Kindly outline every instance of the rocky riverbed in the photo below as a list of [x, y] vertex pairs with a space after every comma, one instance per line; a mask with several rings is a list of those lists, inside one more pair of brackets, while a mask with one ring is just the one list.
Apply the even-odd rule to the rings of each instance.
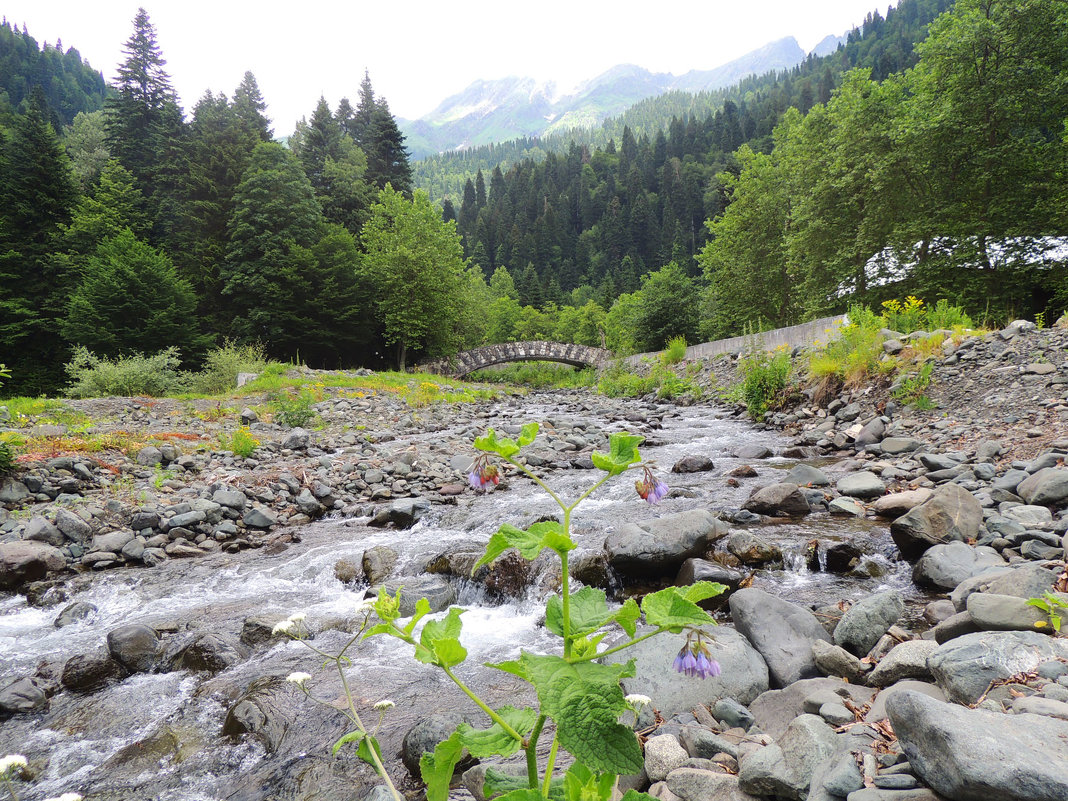
[[[297, 608], [306, 610], [317, 648], [340, 649], [358, 623], [356, 610], [368, 587], [382, 583], [431, 598], [436, 609], [464, 605], [474, 663], [549, 646], [537, 609], [559, 582], [549, 566], [508, 558], [466, 580], [487, 536], [503, 521], [526, 526], [552, 511], [528, 481], [508, 474], [492, 494], [476, 494], [466, 483], [472, 437], [491, 425], [511, 433], [532, 419], [546, 424], [527, 463], [570, 493], [590, 481], [590, 453], [618, 428], [642, 434], [673, 490], [658, 508], [644, 506], [625, 485], [609, 487], [576, 522], [575, 577], [620, 599], [668, 583], [711, 579], [730, 586], [713, 652], [724, 672], [712, 679], [685, 678], [670, 670], [680, 643], [663, 636], [638, 648], [638, 672], [625, 689], [649, 696], [657, 713], [642, 716], [646, 771], [623, 782], [664, 799], [794, 799], [868, 801], [1068, 799], [1068, 646], [1029, 598], [1064, 591], [1068, 493], [1068, 335], [1017, 325], [945, 347], [934, 369], [933, 412], [896, 408], [885, 387], [848, 392], [773, 413], [762, 428], [731, 418], [731, 410], [553, 393], [507, 396], [486, 403], [413, 408], [395, 396], [328, 395], [316, 405], [319, 430], [293, 430], [255, 419], [254, 402], [226, 417], [170, 400], [122, 399], [70, 402], [99, 431], [121, 431], [153, 442], [131, 453], [58, 453], [24, 465], [0, 487], [0, 752], [28, 755], [19, 797], [38, 800], [70, 789], [94, 799], [350, 798], [368, 792], [375, 779], [352, 758], [329, 759], [329, 744], [345, 730], [343, 717], [311, 708], [283, 676], [315, 664], [307, 650], [271, 635], [272, 626]], [[405, 767], [459, 715], [481, 725], [477, 711], [438, 677], [389, 644], [372, 644], [357, 653], [351, 673], [363, 705], [387, 696], [397, 701], [381, 732], [392, 775], [415, 797], [420, 787]], [[262, 443], [248, 460], [210, 445], [242, 420]], [[526, 690], [473, 671], [468, 678], [491, 698], [515, 702]], [[320, 698], [338, 698], [341, 685], [321, 668], [313, 673]], [[456, 780], [479, 798], [483, 765]], [[729, 375], [729, 359], [706, 365], [705, 376]]]

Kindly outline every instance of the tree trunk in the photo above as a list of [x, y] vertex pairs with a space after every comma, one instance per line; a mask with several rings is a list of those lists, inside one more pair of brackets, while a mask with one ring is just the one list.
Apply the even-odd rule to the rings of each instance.
[[398, 345], [398, 368], [400, 372], [404, 372], [406, 368], [406, 347], [405, 343], [401, 342]]

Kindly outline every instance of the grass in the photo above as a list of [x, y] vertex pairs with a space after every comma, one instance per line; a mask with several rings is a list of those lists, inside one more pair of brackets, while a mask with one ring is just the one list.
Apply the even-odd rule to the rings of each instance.
[[506, 364], [472, 373], [469, 377], [473, 380], [484, 383], [520, 385], [537, 389], [576, 388], [593, 388], [597, 382], [597, 372], [591, 368], [577, 369], [571, 366], [554, 362], [532, 361]]

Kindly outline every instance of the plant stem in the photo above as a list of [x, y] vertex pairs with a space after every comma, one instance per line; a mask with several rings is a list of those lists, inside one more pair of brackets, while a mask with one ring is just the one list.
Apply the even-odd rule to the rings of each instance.
[[[342, 664], [343, 651], [335, 659], [351, 715], [359, 730], [363, 732], [365, 736], [369, 736], [366, 728], [363, 724], [355, 707], [354, 701]], [[397, 790], [380, 758], [378, 750], [373, 743], [368, 743], [368, 747], [376, 772], [382, 777], [395, 801], [405, 801], [404, 797]]]
[[496, 723], [499, 724], [506, 733], [517, 741], [522, 743], [523, 737], [512, 727], [496, 712], [483, 701], [471, 690], [453, 673], [449, 667], [440, 664], [441, 668], [450, 679], [473, 701]]
[[605, 651], [582, 657], [571, 660], [573, 664], [576, 663], [590, 661], [621, 651], [634, 645], [668, 630], [669, 629], [661, 627], [653, 631], [640, 636], [620, 645], [610, 648]]
[[5, 773], [3, 777], [4, 782], [11, 797], [12, 801], [19, 801], [18, 797], [16, 793], [13, 785], [9, 776]]
[[528, 776], [528, 786], [532, 789], [538, 789], [538, 778], [536, 749], [539, 738], [547, 716], [543, 713], [538, 718], [525, 747], [526, 753]]
[[[565, 549], [560, 554], [562, 573], [562, 631], [564, 643], [564, 659], [570, 659], [572, 650], [572, 640], [570, 630], [570, 605], [569, 574], [568, 553]], [[565, 508], [564, 513], [564, 523], [565, 533], [570, 534], [570, 508]]]
[[552, 490], [537, 476], [527, 467], [515, 461], [510, 458], [506, 458], [505, 460], [530, 478], [549, 494], [552, 499], [563, 509], [567, 507], [557, 494]]
[[554, 735], [547, 763], [545, 777], [542, 789], [542, 797], [548, 798], [554, 766], [559, 744], [559, 741], [554, 733]]
[[[570, 506], [565, 509], [565, 513], [568, 513], [573, 510], [582, 502], [601, 486], [614, 476], [610, 472], [602, 478], [588, 489], [573, 502]], [[570, 533], [568, 528], [567, 534]]]

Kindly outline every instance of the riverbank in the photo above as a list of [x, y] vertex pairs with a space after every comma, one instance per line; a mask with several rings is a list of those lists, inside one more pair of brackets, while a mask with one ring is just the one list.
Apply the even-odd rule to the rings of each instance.
[[[353, 611], [368, 584], [390, 579], [432, 596], [438, 609], [458, 600], [471, 609], [473, 648], [482, 662], [518, 647], [545, 648], [536, 603], [555, 587], [552, 574], [507, 568], [466, 581], [471, 560], [500, 521], [526, 526], [546, 512], [527, 483], [509, 475], [490, 496], [469, 488], [470, 440], [490, 425], [511, 433], [531, 418], [549, 422], [527, 462], [544, 475], [577, 490], [589, 477], [590, 455], [616, 427], [642, 434], [673, 490], [658, 509], [634, 504], [626, 486], [613, 491], [579, 529], [574, 575], [619, 597], [662, 583], [712, 578], [732, 588], [714, 651], [724, 670], [716, 679], [684, 679], [669, 669], [678, 642], [637, 651], [638, 672], [625, 689], [650, 696], [664, 723], [646, 741], [645, 783], [661, 798], [848, 798], [852, 801], [965, 800], [977, 785], [997, 799], [1063, 798], [1067, 780], [1058, 743], [1068, 707], [1068, 650], [1030, 598], [1063, 588], [1067, 497], [1065, 333], [1015, 327], [943, 350], [926, 391], [938, 408], [924, 411], [895, 405], [890, 385], [842, 392], [772, 412], [763, 431], [710, 408], [605, 399], [575, 392], [511, 395], [480, 403], [415, 407], [394, 395], [355, 396], [328, 389], [313, 408], [320, 419], [302, 432], [245, 416], [260, 444], [249, 460], [206, 446], [239, 430], [244, 407], [135, 399], [76, 402], [73, 412], [106, 415], [96, 435], [123, 430], [152, 442], [147, 453], [58, 453], [23, 465], [17, 477], [25, 492], [7, 482], [0, 553], [48, 553], [20, 574], [0, 621], [17, 621], [5, 642], [0, 750], [33, 743], [28, 800], [59, 789], [92, 790], [89, 798], [216, 798], [204, 789], [181, 791], [198, 769], [229, 789], [226, 798], [345, 798], [375, 780], [352, 761], [324, 757], [342, 722], [312, 719], [281, 678], [308, 665], [306, 651], [271, 638], [269, 629], [297, 606], [310, 607], [318, 644], [335, 647], [353, 627]], [[385, 649], [362, 654], [356, 666], [367, 704], [388, 693], [402, 709], [384, 733], [387, 754], [397, 754], [414, 723], [464, 706], [426, 670], [409, 668], [408, 655]], [[128, 741], [168, 768], [138, 796], [136, 752], [100, 746], [104, 762], [70, 756], [84, 740], [50, 745], [46, 731], [77, 730], [118, 714]], [[130, 720], [131, 695], [157, 699], [164, 716]], [[114, 632], [141, 626], [144, 666]], [[730, 358], [698, 367], [723, 387]], [[420, 792], [398, 759], [390, 770], [411, 794]], [[523, 698], [523, 687], [499, 685], [486, 691]], [[406, 666], [395, 683], [382, 678], [402, 657]], [[329, 697], [339, 689], [320, 670], [315, 677]], [[243, 760], [253, 767], [243, 782], [231, 774]], [[999, 751], [993, 755], [982, 731], [995, 732]]]

